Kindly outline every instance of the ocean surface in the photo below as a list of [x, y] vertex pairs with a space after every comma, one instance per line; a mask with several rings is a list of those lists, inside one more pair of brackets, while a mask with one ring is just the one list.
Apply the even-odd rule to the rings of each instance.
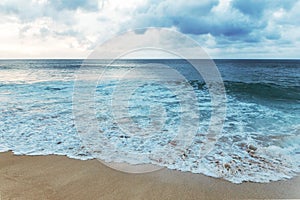
[[[81, 80], [76, 82], [76, 74], [81, 67], [83, 60], [0, 60], [0, 152], [11, 151], [18, 155], [65, 155], [71, 158], [85, 160], [97, 157], [107, 162], [127, 162], [132, 164], [149, 163], [177, 170], [203, 174], [228, 180], [235, 183], [240, 183], [244, 181], [265, 182], [287, 179], [297, 175], [300, 171], [300, 60], [214, 60], [223, 79], [226, 91], [226, 114], [222, 132], [218, 136], [212, 150], [205, 156], [201, 156], [201, 147], [206, 141], [206, 136], [211, 116], [211, 101], [209, 92], [204, 80], [195, 80], [189, 64], [183, 60], [121, 60], [109, 67], [110, 78], [96, 82], [94, 98], [95, 112], [93, 113], [98, 124], [97, 139], [90, 143], [78, 131], [74, 114], [73, 96], [75, 83], [83, 90], [90, 80]], [[116, 113], [112, 113], [111, 106], [112, 98], [115, 94], [116, 88], [120, 83], [116, 74], [125, 69], [137, 67], [146, 63], [162, 63], [179, 70], [181, 74], [188, 76], [187, 80], [196, 94], [199, 111], [199, 119], [191, 117], [191, 121], [197, 119], [198, 127], [196, 132], [193, 136], [190, 145], [183, 151], [176, 151], [176, 143], [173, 139], [177, 133], [181, 118], [184, 114], [176, 94], [171, 93], [175, 90], [183, 94], [187, 91], [183, 84], [174, 82], [167, 87], [152, 83], [140, 85], [131, 93], [128, 102], [128, 112], [131, 117], [132, 121], [128, 121], [120, 119], [116, 121]], [[107, 61], [94, 61], [84, 67], [88, 73], [97, 73], [106, 69]], [[132, 134], [125, 134], [119, 125], [126, 126], [130, 130], [128, 123], [133, 123], [137, 126], [132, 127]], [[143, 127], [149, 127], [151, 135], [134, 135], [141, 132]], [[163, 129], [151, 129], [154, 122], [162, 123]], [[89, 119], [83, 111], [80, 119]], [[88, 146], [100, 142], [96, 149]], [[129, 89], [133, 80], [126, 80]], [[155, 104], [159, 109], [150, 111], [149, 108], [155, 108]], [[126, 86], [120, 92], [127, 93]], [[131, 156], [140, 154], [144, 156]]]

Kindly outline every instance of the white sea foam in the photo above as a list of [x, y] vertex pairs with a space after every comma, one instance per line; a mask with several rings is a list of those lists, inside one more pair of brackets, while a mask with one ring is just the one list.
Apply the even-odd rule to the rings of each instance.
[[[253, 102], [241, 101], [232, 96], [228, 96], [228, 107], [226, 120], [223, 133], [219, 138], [213, 150], [202, 159], [201, 154], [201, 148], [206, 140], [206, 134], [210, 112], [210, 105], [209, 94], [205, 88], [198, 91], [200, 112], [199, 130], [194, 136], [192, 144], [184, 151], [176, 148], [177, 144], [172, 142], [178, 128], [177, 124], [183, 112], [178, 101], [167, 88], [160, 88], [156, 85], [146, 85], [137, 94], [153, 94], [146, 99], [133, 95], [130, 113], [136, 123], [145, 125], [149, 124], [149, 107], [157, 103], [157, 96], [162, 101], [168, 112], [166, 124], [162, 132], [155, 133], [147, 138], [124, 135], [112, 117], [108, 106], [115, 82], [109, 83], [98, 86], [97, 91], [99, 99], [96, 94], [97, 118], [99, 122], [99, 130], [101, 134], [96, 134], [97, 139], [91, 137], [92, 142], [82, 141], [75, 128], [72, 113], [72, 100], [73, 82], [61, 81], [53, 81], [27, 84], [7, 84], [1, 86], [0, 152], [11, 150], [17, 155], [46, 155], [50, 154], [65, 155], [71, 158], [86, 160], [98, 157], [108, 162], [126, 162], [134, 164], [143, 163], [149, 163], [173, 169], [195, 173], [202, 173], [210, 176], [223, 178], [235, 183], [240, 183], [244, 181], [266, 182], [290, 178], [299, 172], [300, 158], [300, 134], [297, 125], [297, 119], [281, 110]], [[257, 150], [250, 150], [249, 145], [255, 146]], [[160, 91], [156, 94], [152, 91]], [[276, 119], [276, 124], [272, 120]]]
[[[124, 134], [119, 125], [127, 126], [128, 118], [121, 118], [116, 121], [110, 108], [111, 98], [116, 82], [106, 80], [97, 86], [95, 96], [96, 117], [98, 125], [98, 131], [86, 138], [82, 138], [82, 133], [78, 133], [76, 129], [72, 109], [72, 101], [74, 69], [49, 69], [45, 70], [42, 65], [41, 69], [16, 69], [12, 73], [9, 69], [2, 69], [0, 76], [0, 153], [10, 150], [19, 155], [65, 155], [71, 158], [84, 160], [98, 158], [108, 162], [125, 162], [133, 164], [144, 163], [149, 163], [173, 169], [195, 173], [202, 173], [206, 175], [225, 179], [235, 183], [240, 183], [244, 181], [267, 182], [291, 178], [300, 172], [300, 132], [299, 101], [293, 95], [297, 95], [297, 88], [293, 87], [290, 91], [275, 85], [255, 85], [251, 83], [227, 83], [227, 112], [223, 132], [219, 137], [212, 151], [202, 158], [201, 149], [207, 141], [207, 133], [211, 111], [210, 95], [205, 85], [198, 82], [190, 82], [197, 91], [199, 112], [199, 127], [197, 132], [193, 135], [192, 142], [186, 149], [179, 148], [182, 141], [173, 140], [177, 133], [181, 117], [187, 111], [181, 107], [177, 97], [172, 92], [172, 86], [184, 94], [186, 88], [178, 83], [167, 88], [154, 84], [144, 85], [136, 89], [128, 103], [130, 116], [134, 122], [142, 127], [146, 127], [152, 124], [151, 119], [160, 119], [161, 106], [166, 110], [166, 120], [161, 131], [154, 132], [150, 135], [134, 134], [140, 131], [132, 131], [132, 135]], [[274, 91], [271, 97], [261, 95], [268, 92], [270, 87]], [[289, 95], [287, 100], [282, 100], [282, 90]], [[243, 67], [239, 71], [247, 70], [247, 75], [251, 69]], [[285, 80], [293, 84], [285, 73]], [[83, 112], [81, 118], [85, 119], [87, 113]], [[193, 115], [189, 115], [192, 122], [195, 119]], [[231, 77], [236, 72], [226, 74]], [[272, 101], [279, 96], [278, 101]], [[89, 127], [89, 121], [84, 122]], [[291, 80], [296, 76], [294, 72]], [[254, 77], [248, 76], [247, 80]]]

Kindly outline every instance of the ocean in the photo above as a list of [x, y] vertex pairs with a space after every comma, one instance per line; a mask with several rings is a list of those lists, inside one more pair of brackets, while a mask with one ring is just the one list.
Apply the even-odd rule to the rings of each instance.
[[[211, 150], [206, 155], [201, 155], [201, 148], [206, 142], [212, 114], [211, 95], [204, 80], [194, 78], [194, 72], [189, 63], [183, 60], [120, 60], [107, 68], [107, 61], [93, 60], [85, 66], [85, 71], [94, 74], [107, 70], [109, 75], [105, 79], [93, 80], [95, 84], [93, 96], [94, 113], [86, 113], [84, 109], [77, 112], [74, 106], [74, 92], [78, 87], [84, 92], [75, 94], [84, 96], [91, 79], [79, 80], [76, 74], [82, 68], [83, 60], [0, 60], [0, 152], [12, 151], [17, 155], [65, 155], [71, 158], [85, 160], [96, 158], [109, 162], [126, 162], [132, 164], [152, 164], [177, 170], [203, 174], [237, 183], [248, 181], [261, 183], [292, 178], [300, 172], [300, 60], [229, 60], [214, 60], [222, 77], [226, 93], [226, 111], [222, 132], [218, 134]], [[151, 82], [136, 85], [132, 90], [135, 80], [129, 78], [124, 82], [119, 81], [121, 72], [147, 64], [150, 77], [152, 63], [167, 65], [187, 77], [185, 85], [175, 81], [166, 86]], [[197, 126], [194, 135], [190, 136], [190, 142], [184, 151], [176, 149], [177, 143], [173, 141], [180, 127], [183, 116], [189, 116], [189, 123]], [[191, 87], [198, 101], [187, 111], [182, 108], [178, 96], [188, 94]], [[92, 135], [84, 132], [84, 128], [78, 128], [78, 124], [89, 126], [91, 118], [98, 124], [97, 128]], [[121, 98], [127, 95], [125, 110], [112, 103], [115, 97]], [[130, 115], [130, 120], [116, 116], [120, 110]], [[112, 112], [112, 104], [116, 110]], [[147, 127], [147, 135], [143, 130]], [[97, 148], [89, 146], [97, 144]], [[117, 88], [122, 84], [122, 90]], [[186, 124], [185, 129], [190, 129]]]

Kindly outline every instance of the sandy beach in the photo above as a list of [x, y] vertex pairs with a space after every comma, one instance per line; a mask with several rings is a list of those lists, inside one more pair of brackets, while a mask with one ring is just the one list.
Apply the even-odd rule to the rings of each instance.
[[290, 180], [274, 182], [265, 184], [253, 183], [234, 184], [220, 179], [213, 178], [198, 174], [185, 173], [173, 170], [164, 169], [155, 172], [144, 174], [129, 174], [116, 171], [105, 166], [97, 160], [91, 160], [85, 161], [70, 159], [64, 156], [15, 156], [10, 152], [0, 154], [0, 200], [13, 199], [285, 199], [300, 198], [300, 176]]

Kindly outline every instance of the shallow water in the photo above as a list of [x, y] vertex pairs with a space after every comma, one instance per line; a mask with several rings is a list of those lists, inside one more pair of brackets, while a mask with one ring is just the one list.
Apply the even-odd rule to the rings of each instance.
[[[194, 90], [198, 101], [192, 103], [192, 97], [187, 96], [184, 100], [187, 104], [196, 107], [199, 111], [191, 112], [190, 108], [184, 108], [178, 97], [186, 94], [188, 90], [185, 83], [170, 81], [167, 87], [154, 83], [142, 84], [135, 88], [126, 101], [130, 118], [116, 115], [111, 108], [117, 86], [122, 85], [121, 96], [125, 96], [134, 84], [134, 80], [116, 81], [117, 75], [123, 70], [141, 65], [150, 61], [118, 61], [109, 70], [110, 78], [101, 81], [96, 85], [94, 99], [95, 111], [94, 115], [98, 125], [97, 133], [84, 139], [84, 133], [78, 133], [74, 116], [72, 96], [74, 91], [75, 75], [82, 64], [82, 60], [1, 60], [0, 65], [0, 152], [11, 150], [16, 154], [37, 155], [58, 154], [77, 159], [91, 159], [95, 157], [108, 161], [135, 163], [150, 163], [174, 169], [196, 173], [202, 173], [210, 176], [223, 178], [235, 183], [239, 183], [245, 181], [266, 182], [290, 178], [300, 172], [300, 61], [270, 60], [215, 60], [223, 79], [226, 90], [226, 117], [222, 132], [218, 137], [213, 150], [202, 158], [201, 149], [207, 141], [207, 134], [212, 108], [210, 94], [206, 85], [202, 80], [194, 80], [193, 71], [189, 71], [189, 64], [180, 60], [156, 60], [151, 62], [165, 64], [171, 66], [187, 77], [188, 83]], [[177, 148], [181, 141], [174, 141], [182, 121], [183, 116], [189, 116], [191, 123], [196, 123], [198, 129], [191, 138], [190, 144], [184, 149]], [[90, 73], [102, 71], [107, 64], [103, 61], [95, 61], [85, 69]], [[84, 89], [89, 80], [81, 80], [78, 85]], [[82, 119], [88, 119], [87, 113], [82, 110]], [[89, 120], [85, 123], [89, 127]]]

